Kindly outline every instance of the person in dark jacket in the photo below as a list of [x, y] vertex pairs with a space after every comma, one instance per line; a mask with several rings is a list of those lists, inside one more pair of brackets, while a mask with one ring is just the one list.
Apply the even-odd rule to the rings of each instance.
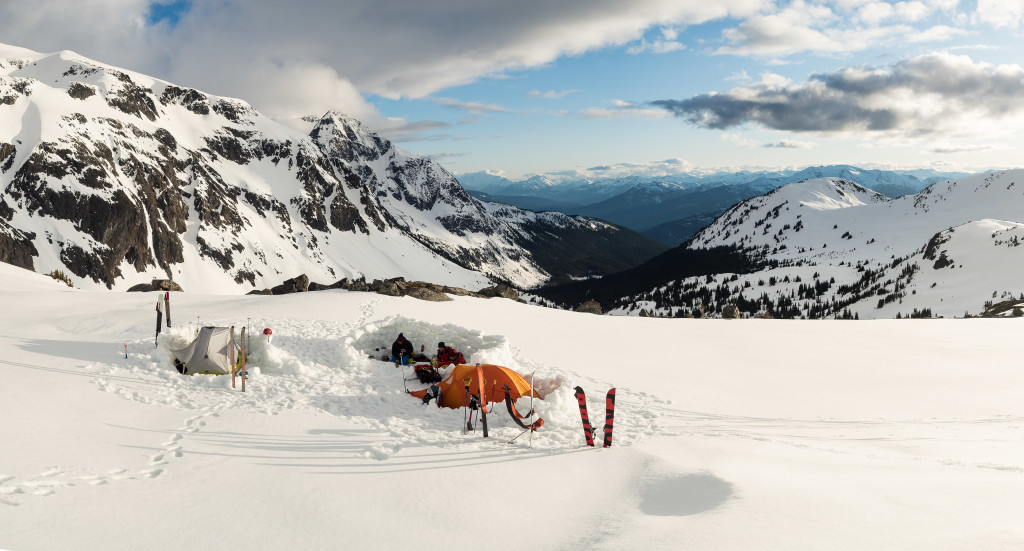
[[437, 367], [442, 367], [449, 364], [465, 364], [466, 362], [463, 354], [457, 351], [452, 347], [446, 346], [444, 342], [438, 342], [437, 360], [436, 363]]
[[392, 362], [400, 363], [403, 365], [408, 365], [413, 353], [413, 344], [405, 338], [401, 332], [392, 346]]

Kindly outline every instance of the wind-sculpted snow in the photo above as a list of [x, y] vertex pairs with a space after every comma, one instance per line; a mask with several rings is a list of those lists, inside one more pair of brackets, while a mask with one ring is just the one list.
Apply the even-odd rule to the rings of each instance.
[[[301, 273], [326, 285], [345, 277], [387, 278], [402, 277], [477, 289], [496, 279], [530, 287], [571, 269], [544, 254], [550, 239], [585, 228], [594, 243], [611, 238], [639, 244], [625, 249], [628, 263], [651, 256], [642, 237], [573, 217], [544, 223], [545, 239], [522, 239], [541, 232], [520, 226], [519, 216], [494, 217], [437, 163], [402, 151], [355, 120], [333, 111], [316, 120], [308, 134], [268, 119], [241, 100], [218, 97], [91, 61], [71, 52], [41, 54], [5, 47], [0, 70], [0, 221], [0, 260], [42, 272], [62, 270], [79, 286], [124, 289], [155, 278], [171, 278], [190, 291], [233, 292], [269, 288]], [[622, 267], [608, 264], [588, 269], [613, 270]]]

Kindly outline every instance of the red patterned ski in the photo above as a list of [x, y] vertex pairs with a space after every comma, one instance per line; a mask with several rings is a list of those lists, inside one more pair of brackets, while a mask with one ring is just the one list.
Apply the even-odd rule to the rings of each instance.
[[594, 446], [593, 431], [588, 415], [585, 393], [581, 387], [577, 386], [575, 389], [575, 393], [579, 406], [586, 442], [588, 446]]
[[611, 446], [612, 440], [613, 421], [614, 413], [614, 406], [616, 389], [613, 388], [608, 391], [606, 399], [606, 419], [604, 429], [604, 440], [603, 447], [607, 448]]

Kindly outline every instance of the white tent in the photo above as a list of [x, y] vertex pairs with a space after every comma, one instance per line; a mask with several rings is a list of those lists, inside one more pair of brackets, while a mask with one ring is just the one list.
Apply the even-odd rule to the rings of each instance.
[[171, 351], [179, 364], [183, 365], [178, 369], [186, 374], [230, 374], [236, 362], [236, 346], [233, 339], [234, 327], [207, 327], [201, 328], [196, 339], [185, 348]]

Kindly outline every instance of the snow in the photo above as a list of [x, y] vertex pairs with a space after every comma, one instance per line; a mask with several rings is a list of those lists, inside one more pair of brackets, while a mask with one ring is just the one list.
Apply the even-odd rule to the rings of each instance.
[[[444, 304], [339, 290], [272, 297], [172, 293], [172, 326], [154, 347], [153, 294], [72, 290], [43, 276], [0, 263], [0, 381], [0, 549], [217, 548], [454, 548], [477, 542], [491, 549], [1016, 549], [1024, 545], [1020, 494], [1024, 491], [1023, 372], [1019, 367], [1021, 319], [822, 321], [664, 319], [600, 316], [535, 307], [503, 299], [458, 298]], [[476, 361], [501, 363], [535, 379], [546, 399], [534, 403], [547, 423], [531, 439], [522, 435], [500, 407], [490, 414], [491, 438], [461, 433], [464, 412], [425, 406], [404, 394], [401, 371], [369, 356], [375, 346], [389, 346], [399, 330], [428, 349], [442, 339]], [[251, 376], [244, 395], [225, 376], [180, 376], [171, 365], [167, 349], [188, 342], [197, 324], [248, 326], [252, 336]], [[617, 387], [614, 446], [586, 448], [572, 386], [585, 388], [592, 420], [602, 418], [605, 390]], [[1017, 225], [986, 222], [969, 231], [1019, 231]], [[265, 326], [274, 329], [269, 345], [261, 334]]]

